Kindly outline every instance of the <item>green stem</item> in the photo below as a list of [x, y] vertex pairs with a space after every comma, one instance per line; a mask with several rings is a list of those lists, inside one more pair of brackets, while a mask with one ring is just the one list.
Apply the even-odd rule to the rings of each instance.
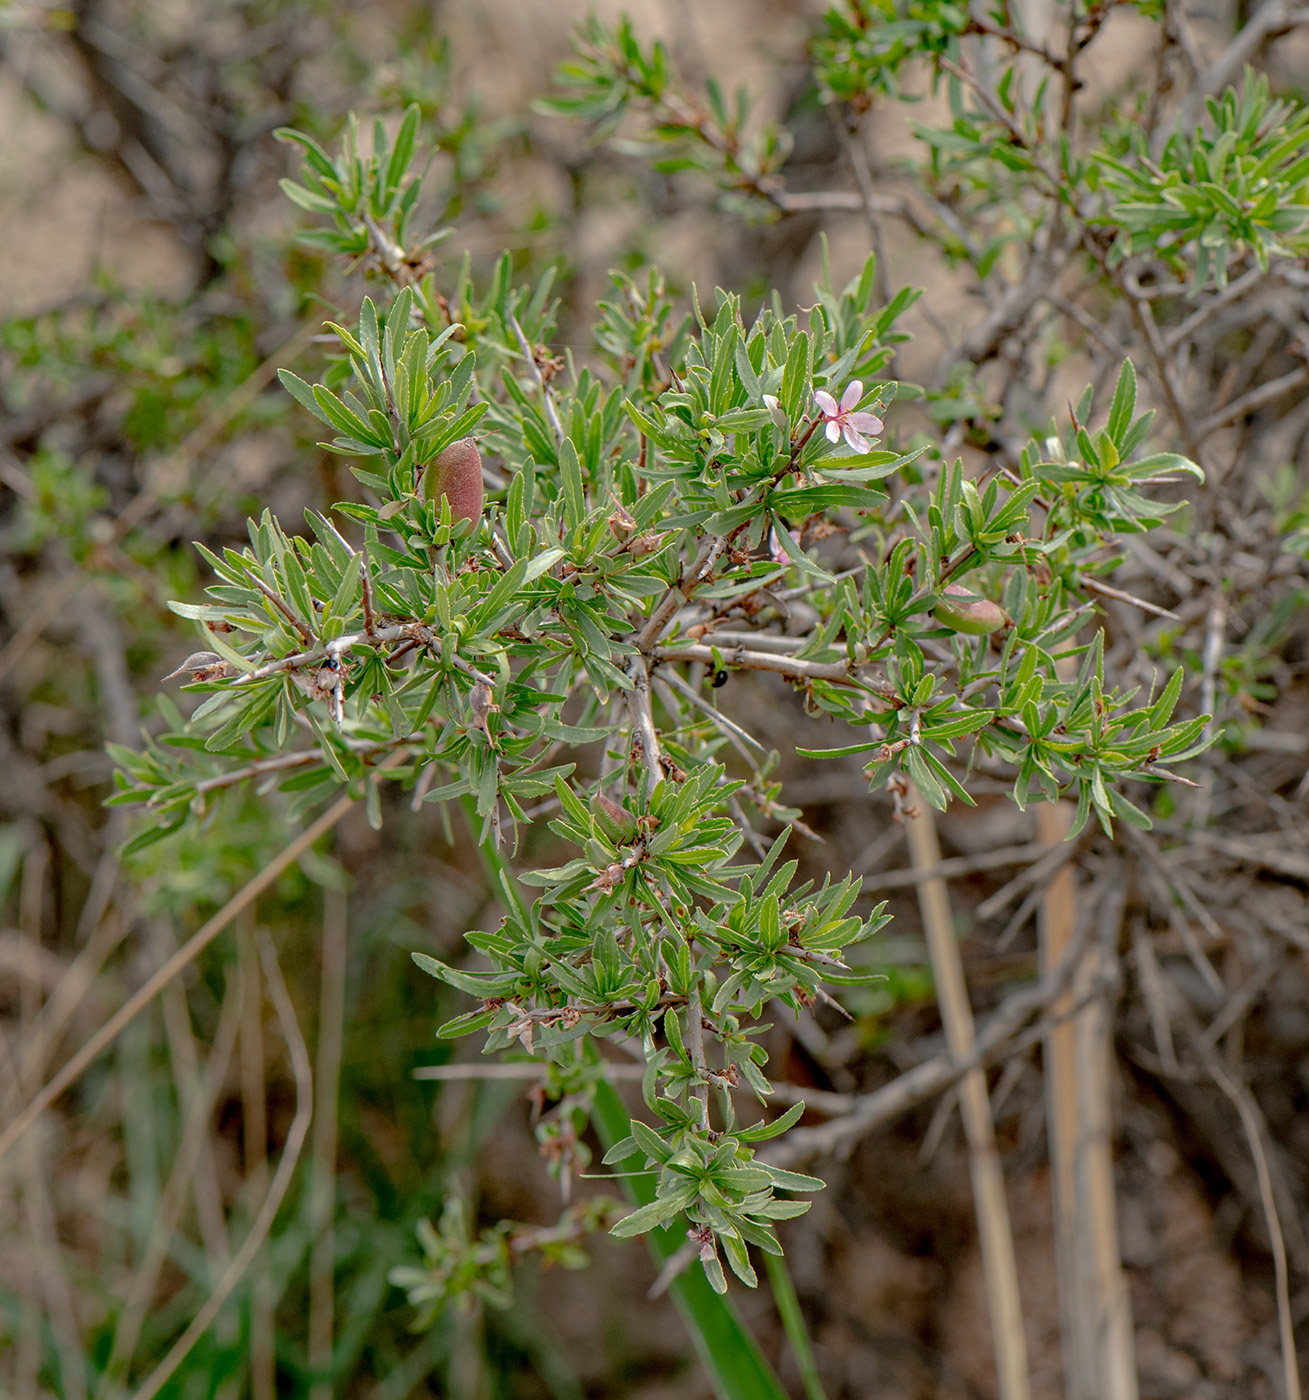
[[764, 1252], [764, 1260], [777, 1309], [799, 1368], [807, 1400], [826, 1400], [809, 1337], [793, 1282], [784, 1257]]

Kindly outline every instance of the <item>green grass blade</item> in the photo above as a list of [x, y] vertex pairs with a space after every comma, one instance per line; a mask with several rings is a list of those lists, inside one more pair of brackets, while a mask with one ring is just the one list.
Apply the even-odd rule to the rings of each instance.
[[[700, 1268], [694, 1265], [675, 1279], [669, 1288], [721, 1400], [787, 1400], [786, 1393], [730, 1300], [715, 1293]], [[630, 1117], [612, 1087], [603, 1082], [598, 1089], [592, 1120], [606, 1149], [630, 1134]], [[654, 1258], [661, 1265], [685, 1243], [685, 1230], [675, 1227], [654, 1229], [647, 1236]], [[640, 1205], [655, 1199], [654, 1175], [620, 1178], [627, 1195]], [[617, 1170], [635, 1170], [641, 1162], [635, 1157], [615, 1166]]]
[[764, 1259], [777, 1308], [800, 1370], [807, 1400], [826, 1400], [809, 1337], [793, 1282], [784, 1257], [764, 1253]]

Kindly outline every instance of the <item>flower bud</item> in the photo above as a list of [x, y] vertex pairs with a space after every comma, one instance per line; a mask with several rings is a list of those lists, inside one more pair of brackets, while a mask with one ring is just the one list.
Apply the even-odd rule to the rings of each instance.
[[763, 403], [767, 410], [774, 425], [785, 435], [788, 431], [789, 426], [786, 413], [781, 407], [779, 400], [775, 395], [765, 394], [762, 398]]
[[623, 807], [602, 793], [598, 793], [591, 799], [590, 810], [598, 828], [605, 836], [617, 845], [626, 845], [636, 840], [639, 833], [635, 818]]
[[453, 518], [471, 521], [475, 526], [482, 516], [484, 496], [481, 459], [475, 440], [470, 436], [446, 446], [428, 467], [424, 477], [423, 488], [427, 498], [438, 504], [443, 496], [449, 501]]
[[236, 668], [216, 653], [208, 651], [199, 651], [189, 655], [177, 669], [161, 679], [168, 680], [189, 672], [195, 682], [223, 679], [235, 672]]
[[998, 604], [956, 584], [946, 584], [943, 590], [944, 596], [932, 612], [936, 620], [958, 633], [977, 635], [993, 633], [1006, 625], [1010, 620], [1004, 610]]
[[470, 698], [470, 707], [476, 727], [486, 731], [488, 716], [499, 708], [494, 702], [494, 693], [491, 686], [484, 680], [478, 680], [471, 691]]

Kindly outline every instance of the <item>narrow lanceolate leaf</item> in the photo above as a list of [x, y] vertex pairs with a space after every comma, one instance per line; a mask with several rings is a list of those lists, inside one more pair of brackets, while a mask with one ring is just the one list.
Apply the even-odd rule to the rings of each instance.
[[1122, 451], [1122, 444], [1132, 420], [1136, 400], [1137, 384], [1134, 367], [1130, 359], [1123, 362], [1109, 416], [1107, 430], [1111, 439]]

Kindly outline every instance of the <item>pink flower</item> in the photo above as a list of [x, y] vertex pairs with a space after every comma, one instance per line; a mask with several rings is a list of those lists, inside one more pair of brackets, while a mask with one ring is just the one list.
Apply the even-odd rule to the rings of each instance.
[[842, 435], [848, 446], [857, 453], [866, 453], [871, 449], [866, 436], [875, 437], [881, 433], [884, 425], [881, 419], [872, 413], [854, 411], [863, 395], [862, 381], [852, 381], [843, 392], [839, 405], [830, 393], [824, 390], [814, 391], [815, 402], [826, 424], [826, 437], [835, 444]]
[[[790, 564], [792, 557], [783, 546], [778, 537], [776, 527], [772, 527], [769, 533], [769, 553], [772, 560], [779, 565], [784, 567]], [[798, 548], [800, 543], [798, 532], [791, 530], [787, 532], [791, 540]]]

